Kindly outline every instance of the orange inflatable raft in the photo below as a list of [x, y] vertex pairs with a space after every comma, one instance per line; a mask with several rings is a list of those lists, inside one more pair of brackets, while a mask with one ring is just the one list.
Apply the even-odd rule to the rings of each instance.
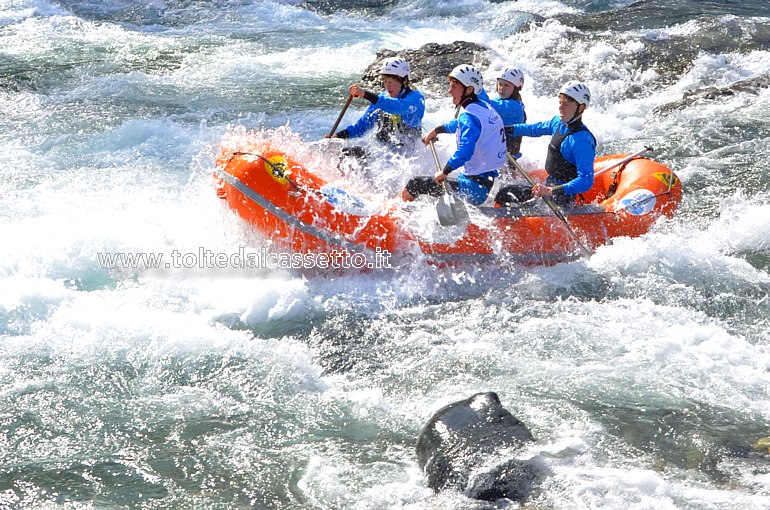
[[[420, 253], [428, 262], [441, 265], [483, 262], [502, 259], [522, 264], [551, 264], [577, 258], [584, 247], [592, 249], [618, 236], [639, 236], [647, 232], [659, 217], [673, 215], [681, 199], [682, 189], [680, 181], [668, 167], [645, 158], [625, 155], [612, 155], [598, 158], [595, 163], [596, 178], [593, 187], [581, 196], [583, 204], [563, 208], [561, 219], [546, 207], [472, 207], [471, 222], [461, 227], [447, 227], [460, 230], [450, 241], [421, 238], [409, 228], [404, 220], [408, 213], [397, 200], [378, 207], [368, 200], [331, 185], [277, 149], [263, 148], [263, 150], [223, 151], [217, 163], [218, 193], [240, 216], [273, 241], [276, 247], [300, 254], [323, 254], [358, 253], [367, 257], [383, 252], [396, 256]], [[531, 173], [538, 180], [544, 179], [545, 171]]]

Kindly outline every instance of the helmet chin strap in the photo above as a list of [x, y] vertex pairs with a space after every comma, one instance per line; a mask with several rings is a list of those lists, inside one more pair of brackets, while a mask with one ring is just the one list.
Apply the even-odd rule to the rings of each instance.
[[469, 93], [468, 90], [472, 86], [464, 86], [463, 94], [461, 98], [461, 104], [465, 102], [467, 100], [477, 95], [477, 93], [474, 88], [474, 91]]
[[574, 123], [579, 120], [582, 116], [582, 114], [585, 110], [585, 106], [582, 111], [581, 111], [580, 107], [584, 105], [579, 103], [576, 112], [573, 116], [573, 117], [565, 124], [570, 125]]
[[466, 106], [472, 102], [476, 96], [476, 92], [473, 92], [466, 94], [468, 87], [466, 87], [464, 91], [463, 95], [460, 99], [460, 103], [456, 105], [455, 110], [455, 118], [458, 118], [460, 113], [460, 109]]

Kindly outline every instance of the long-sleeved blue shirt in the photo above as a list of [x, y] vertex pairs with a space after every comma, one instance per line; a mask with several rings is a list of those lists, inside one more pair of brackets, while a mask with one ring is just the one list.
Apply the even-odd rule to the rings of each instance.
[[488, 103], [497, 111], [501, 118], [506, 129], [506, 136], [508, 149], [512, 156], [517, 159], [523, 157], [520, 151], [521, 143], [521, 136], [513, 136], [510, 128], [515, 124], [526, 123], [526, 115], [524, 105], [522, 101], [514, 99], [502, 99], [498, 97], [491, 99], [483, 87], [481, 91], [478, 95], [479, 99]]
[[[589, 131], [584, 130], [576, 132], [565, 138], [561, 146], [560, 151], [563, 157], [577, 168], [577, 178], [562, 184], [564, 195], [571, 195], [583, 193], [592, 187], [594, 179], [594, 161], [596, 154], [596, 146], [594, 137]], [[558, 114], [549, 121], [527, 124], [517, 124], [513, 126], [514, 136], [522, 136], [535, 137], [565, 133], [570, 129], [561, 119]]]
[[479, 99], [488, 103], [496, 110], [502, 119], [504, 126], [508, 127], [517, 124], [526, 122], [525, 108], [523, 102], [518, 100], [512, 99], [490, 98], [485, 89], [482, 89], [478, 95]]
[[401, 122], [405, 125], [419, 131], [422, 126], [422, 120], [425, 110], [424, 97], [421, 92], [411, 89], [404, 89], [397, 97], [392, 98], [384, 91], [377, 96], [377, 101], [369, 105], [363, 115], [354, 123], [346, 128], [350, 138], [361, 137], [376, 124], [383, 113], [399, 116]]

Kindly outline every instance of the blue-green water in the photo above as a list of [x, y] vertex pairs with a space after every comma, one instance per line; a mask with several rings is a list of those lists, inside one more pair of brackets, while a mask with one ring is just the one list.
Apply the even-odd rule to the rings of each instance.
[[[757, 439], [770, 436], [770, 355], [767, 337], [770, 297], [770, 89], [743, 86], [713, 99], [681, 99], [690, 90], [725, 86], [770, 74], [770, 8], [763, 3], [672, 1], [394, 1], [353, 8], [329, 1], [315, 11], [302, 2], [122, 0], [118, 2], [0, 0], [0, 380], [0, 508], [65, 508], [466, 509], [474, 505], [459, 494], [435, 495], [426, 487], [413, 451], [418, 434], [434, 410], [478, 391], [497, 391], [506, 407], [526, 423], [538, 440], [520, 456], [538, 458], [549, 472], [526, 507], [542, 509], [761, 509], [770, 507], [770, 458], [751, 448]], [[551, 118], [558, 85], [578, 76], [591, 86], [595, 100], [584, 119], [600, 141], [599, 153], [634, 152], [646, 144], [681, 177], [687, 194], [676, 216], [639, 239], [619, 239], [587, 259], [552, 267], [404, 268], [366, 273], [175, 269], [164, 272], [113, 271], [99, 266], [97, 253], [236, 252], [266, 244], [217, 199], [210, 179], [221, 140], [248, 130], [302, 145], [322, 138], [338, 114], [348, 87], [383, 48], [400, 49], [462, 39], [491, 48], [488, 76], [513, 63], [526, 71], [524, 98], [530, 120]], [[395, 193], [410, 174], [428, 173], [432, 162], [426, 153], [405, 167], [380, 168], [375, 189]], [[450, 99], [441, 91], [428, 92], [427, 127], [451, 116]], [[528, 164], [543, 164], [545, 140], [524, 141]], [[355, 102], [345, 122], [364, 109]]]

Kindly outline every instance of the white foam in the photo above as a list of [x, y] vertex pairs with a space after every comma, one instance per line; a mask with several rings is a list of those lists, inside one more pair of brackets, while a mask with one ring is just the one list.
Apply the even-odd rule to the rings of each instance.
[[[729, 197], [722, 201], [719, 221], [709, 226], [708, 233], [712, 239], [717, 240], [730, 251], [753, 252], [770, 252], [770, 204], [761, 197], [748, 202], [743, 196]], [[755, 276], [761, 280], [767, 280], [767, 275], [759, 275]]]
[[283, 319], [296, 320], [314, 309], [303, 280], [269, 280], [262, 280], [258, 295], [254, 297], [248, 308], [242, 313], [241, 320], [250, 326], [270, 320]]
[[[585, 37], [565, 22], [534, 23], [527, 32], [515, 32], [527, 13], [552, 15], [579, 12], [573, 3], [528, 1], [493, 3], [472, 0], [458, 3], [400, 2], [386, 18], [359, 11], [322, 15], [265, 1], [179, 29], [140, 28], [81, 20], [53, 6], [30, 4], [0, 14], [5, 54], [35, 63], [101, 56], [105, 67], [72, 75], [45, 94], [32, 90], [0, 92], [0, 109], [10, 128], [1, 133], [0, 312], [4, 321], [0, 354], [4, 401], [44, 392], [87, 368], [128, 364], [140, 371], [139, 390], [117, 404], [136, 409], [137, 424], [244, 414], [248, 429], [205, 439], [232, 472], [254, 479], [244, 466], [269, 464], [277, 458], [308, 459], [299, 486], [307, 500], [322, 506], [370, 508], [464, 507], [462, 495], [433, 496], [414, 462], [413, 437], [435, 409], [479, 391], [498, 390], [504, 404], [533, 429], [538, 441], [526, 450], [552, 468], [538, 505], [577, 508], [767, 508], [767, 491], [749, 492], [768, 478], [746, 467], [724, 487], [630, 448], [597, 421], [592, 403], [608, 407], [622, 401], [682, 408], [687, 404], [767, 421], [770, 356], [757, 327], [708, 304], [714, 297], [763, 312], [768, 275], [741, 258], [744, 253], [765, 253], [770, 235], [766, 197], [733, 193], [715, 210], [702, 216], [686, 193], [682, 212], [639, 239], [618, 239], [587, 260], [545, 268], [518, 269], [512, 274], [494, 267], [439, 269], [417, 264], [391, 272], [354, 274], [181, 270], [111, 272], [98, 267], [94, 255], [99, 251], [154, 252], [255, 249], [268, 244], [216, 198], [209, 178], [225, 127], [215, 114], [265, 128], [261, 135], [284, 143], [321, 176], [353, 184], [357, 192], [393, 196], [407, 177], [434, 172], [428, 150], [363, 178], [342, 176], [323, 151], [317, 152], [302, 142], [329, 128], [340, 107], [295, 107], [297, 99], [312, 103], [322, 94], [343, 95], [348, 81], [360, 74], [380, 47], [405, 48], [460, 39], [491, 44], [494, 52], [486, 76], [514, 63], [526, 71], [524, 98], [530, 120], [547, 120], [556, 114], [558, 84], [584, 73], [596, 96], [585, 121], [602, 141], [624, 146], [660, 137], [682, 180], [719, 178], [733, 156], [717, 153], [680, 157], [692, 137], [713, 137], [724, 117], [764, 122], [767, 91], [702, 103], [661, 117], [653, 108], [681, 98], [684, 91], [762, 75], [768, 71], [767, 51], [699, 55], [687, 73], [661, 90], [655, 69], [642, 72], [624, 63], [644, 49], [644, 40]], [[324, 347], [326, 331], [307, 340], [286, 330], [314, 327], [307, 320], [349, 314], [362, 325], [361, 350], [379, 357], [369, 365], [328, 375]], [[279, 446], [260, 434], [259, 412], [265, 407], [286, 419], [288, 431]], [[454, 112], [447, 94], [427, 97], [426, 127], [448, 120]], [[428, 238], [452, 237], [436, 224], [433, 204], [416, 204], [415, 220]], [[543, 166], [548, 138], [525, 140], [526, 166]], [[222, 369], [209, 384], [195, 380], [195, 362], [222, 359]], [[639, 35], [664, 38], [699, 30], [692, 24]], [[455, 150], [452, 136], [441, 136], [438, 148], [442, 162]], [[172, 55], [174, 66], [143, 66], [154, 56]], [[730, 145], [751, 155], [754, 146], [737, 137]], [[364, 109], [360, 102], [350, 109], [346, 122]], [[298, 86], [310, 88], [308, 96], [294, 95]], [[167, 381], [170, 372], [192, 382]]]

